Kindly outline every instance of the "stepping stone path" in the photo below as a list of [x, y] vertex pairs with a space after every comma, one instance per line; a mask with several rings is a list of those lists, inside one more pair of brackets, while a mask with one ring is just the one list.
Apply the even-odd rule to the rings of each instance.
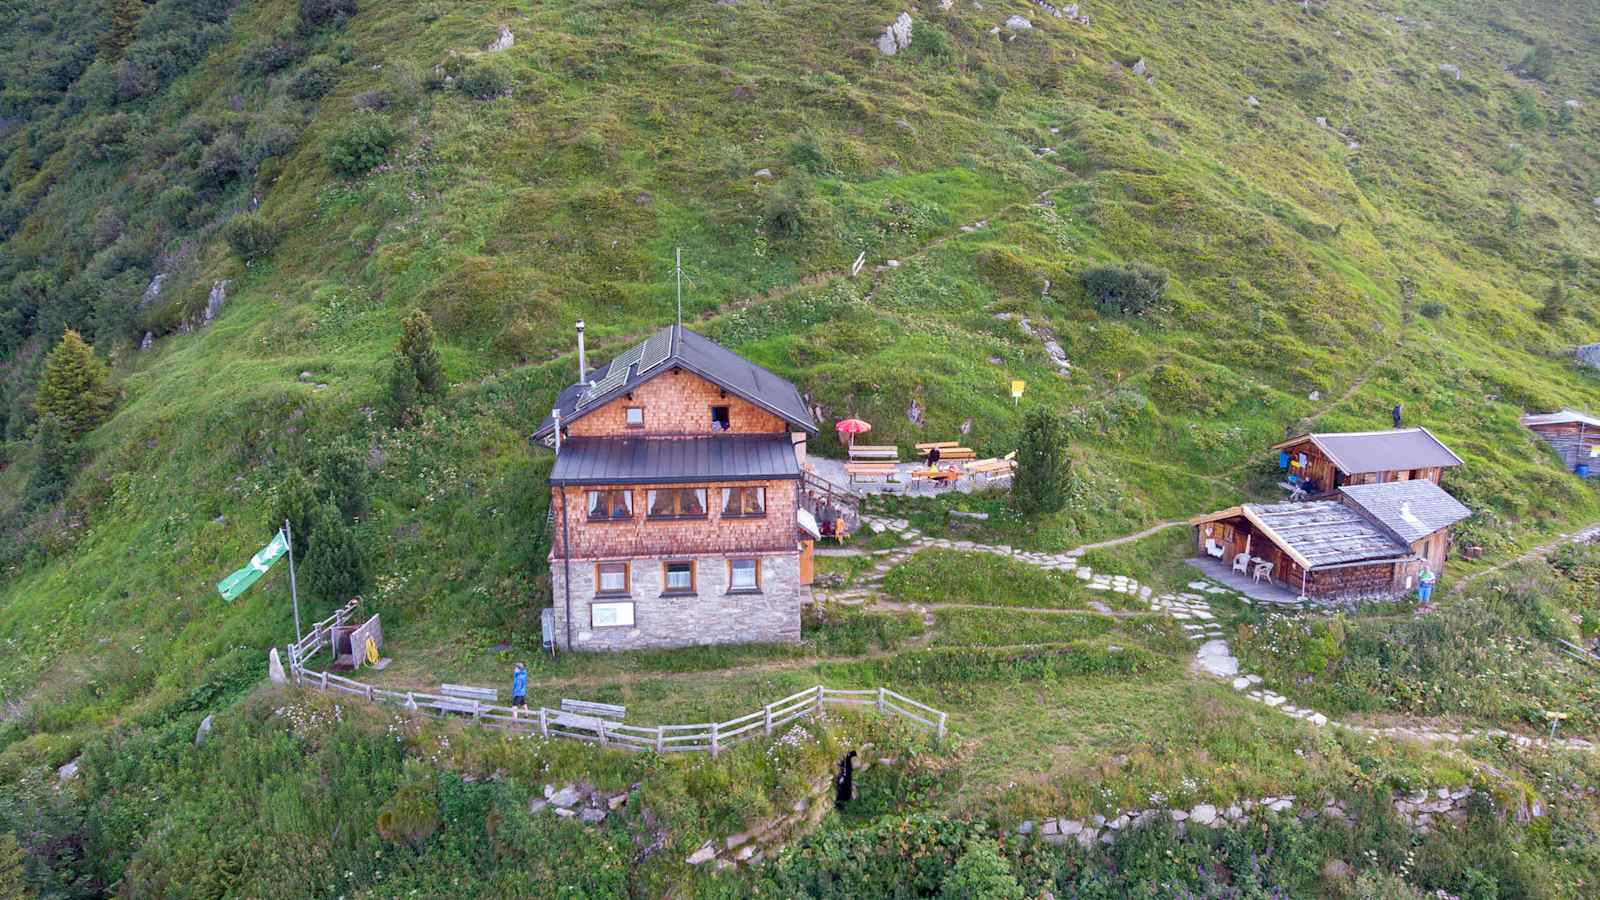
[[[877, 595], [887, 572], [921, 550], [931, 548], [995, 554], [1049, 570], [1070, 572], [1091, 591], [1120, 593], [1147, 602], [1152, 611], [1163, 612], [1179, 622], [1189, 640], [1198, 644], [1196, 664], [1200, 670], [1227, 681], [1247, 699], [1319, 727], [1331, 725], [1359, 733], [1432, 742], [1445, 741], [1454, 743], [1483, 738], [1505, 740], [1524, 748], [1557, 748], [1588, 751], [1599, 749], [1594, 742], [1577, 738], [1555, 740], [1519, 735], [1500, 729], [1449, 732], [1422, 727], [1376, 728], [1332, 721], [1325, 714], [1289, 703], [1287, 698], [1262, 686], [1262, 677], [1241, 671], [1210, 605], [1210, 598], [1224, 597], [1252, 606], [1252, 600], [1210, 580], [1191, 580], [1181, 592], [1156, 594], [1153, 589], [1128, 576], [1098, 573], [1081, 563], [1082, 549], [1051, 553], [1019, 550], [1008, 546], [927, 537], [904, 519], [864, 515], [861, 522], [875, 533], [893, 532], [908, 542], [908, 546], [874, 552], [879, 561], [848, 590], [829, 594], [832, 601], [861, 605]], [[1093, 842], [1096, 831], [1106, 825], [1102, 821], [1077, 833], [1079, 841]], [[1260, 601], [1277, 609], [1302, 611], [1302, 603]], [[928, 607], [918, 606], [926, 623], [933, 624], [933, 614]], [[1089, 606], [1105, 610], [1105, 605], [1091, 599]], [[1109, 828], [1101, 839], [1109, 842]], [[1046, 835], [1053, 823], [1046, 823]]]

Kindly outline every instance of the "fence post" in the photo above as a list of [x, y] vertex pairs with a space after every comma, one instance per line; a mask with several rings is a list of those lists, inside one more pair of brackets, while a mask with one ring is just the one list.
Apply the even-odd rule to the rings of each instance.
[[546, 710], [542, 705], [539, 710], [539, 724], [540, 732], [542, 737], [548, 738], [548, 726]]
[[365, 685], [366, 691], [366, 699], [370, 702], [374, 700], [374, 688], [370, 683]]
[[606, 719], [597, 717], [600, 745], [603, 749], [608, 747], [608, 740], [606, 728]]
[[476, 721], [480, 719], [481, 715], [481, 702], [475, 699], [473, 701], [473, 719]]
[[815, 711], [816, 715], [821, 716], [823, 712], [824, 692], [823, 686], [819, 684], [816, 688], [817, 695], [816, 700]]
[[658, 726], [656, 738], [656, 753], [664, 753], [664, 738], [665, 734], [664, 727]]
[[877, 697], [876, 706], [877, 712], [881, 717], [885, 712], [885, 688], [880, 686], [877, 692]]
[[319, 674], [321, 675], [320, 682], [320, 688], [324, 691], [326, 691], [328, 686], [328, 672], [325, 670]]
[[940, 740], [944, 739], [946, 732], [946, 726], [947, 712], [940, 712], [939, 717], [937, 735]]
[[711, 725], [711, 752], [714, 759], [718, 756], [720, 748], [719, 744], [718, 723], [713, 722]]
[[764, 720], [765, 734], [771, 735], [773, 727], [772, 718], [772, 705], [769, 704], [764, 707]]

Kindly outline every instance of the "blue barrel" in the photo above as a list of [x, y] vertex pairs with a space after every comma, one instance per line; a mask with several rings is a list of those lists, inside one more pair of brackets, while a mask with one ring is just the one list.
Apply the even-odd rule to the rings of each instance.
[[1284, 469], [1288, 467], [1289, 459], [1289, 453], [1286, 451], [1280, 451], [1279, 458], [1279, 468]]
[[1575, 474], [1581, 478], [1587, 478], [1589, 475], [1589, 466], [1585, 463], [1578, 463], [1575, 468]]

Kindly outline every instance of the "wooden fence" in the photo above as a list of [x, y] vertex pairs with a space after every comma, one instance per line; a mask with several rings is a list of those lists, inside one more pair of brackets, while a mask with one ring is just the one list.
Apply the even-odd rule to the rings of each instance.
[[714, 756], [733, 743], [757, 735], [770, 736], [779, 727], [798, 718], [822, 713], [826, 705], [871, 707], [880, 715], [897, 715], [933, 732], [942, 739], [947, 731], [947, 714], [889, 689], [841, 690], [817, 685], [725, 722], [646, 726], [629, 724], [547, 708], [523, 709], [419, 691], [385, 689], [328, 672], [310, 669], [304, 664], [325, 646], [331, 650], [332, 629], [343, 626], [356, 605], [354, 601], [314, 627], [302, 640], [288, 647], [292, 677], [297, 684], [355, 695], [374, 702], [390, 702], [437, 717], [468, 716], [482, 726], [595, 743], [602, 747], [663, 753], [708, 751]]

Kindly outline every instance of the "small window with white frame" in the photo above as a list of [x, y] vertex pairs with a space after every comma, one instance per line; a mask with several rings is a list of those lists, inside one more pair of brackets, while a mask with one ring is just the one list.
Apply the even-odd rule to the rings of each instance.
[[625, 408], [625, 425], [630, 428], [643, 428], [645, 423], [644, 414], [644, 408], [641, 406], [629, 406]]
[[723, 518], [760, 517], [765, 515], [765, 488], [757, 486], [722, 487], [722, 507], [721, 514]]
[[760, 563], [758, 559], [742, 558], [729, 559], [729, 592], [754, 592], [759, 591], [760, 583]]

